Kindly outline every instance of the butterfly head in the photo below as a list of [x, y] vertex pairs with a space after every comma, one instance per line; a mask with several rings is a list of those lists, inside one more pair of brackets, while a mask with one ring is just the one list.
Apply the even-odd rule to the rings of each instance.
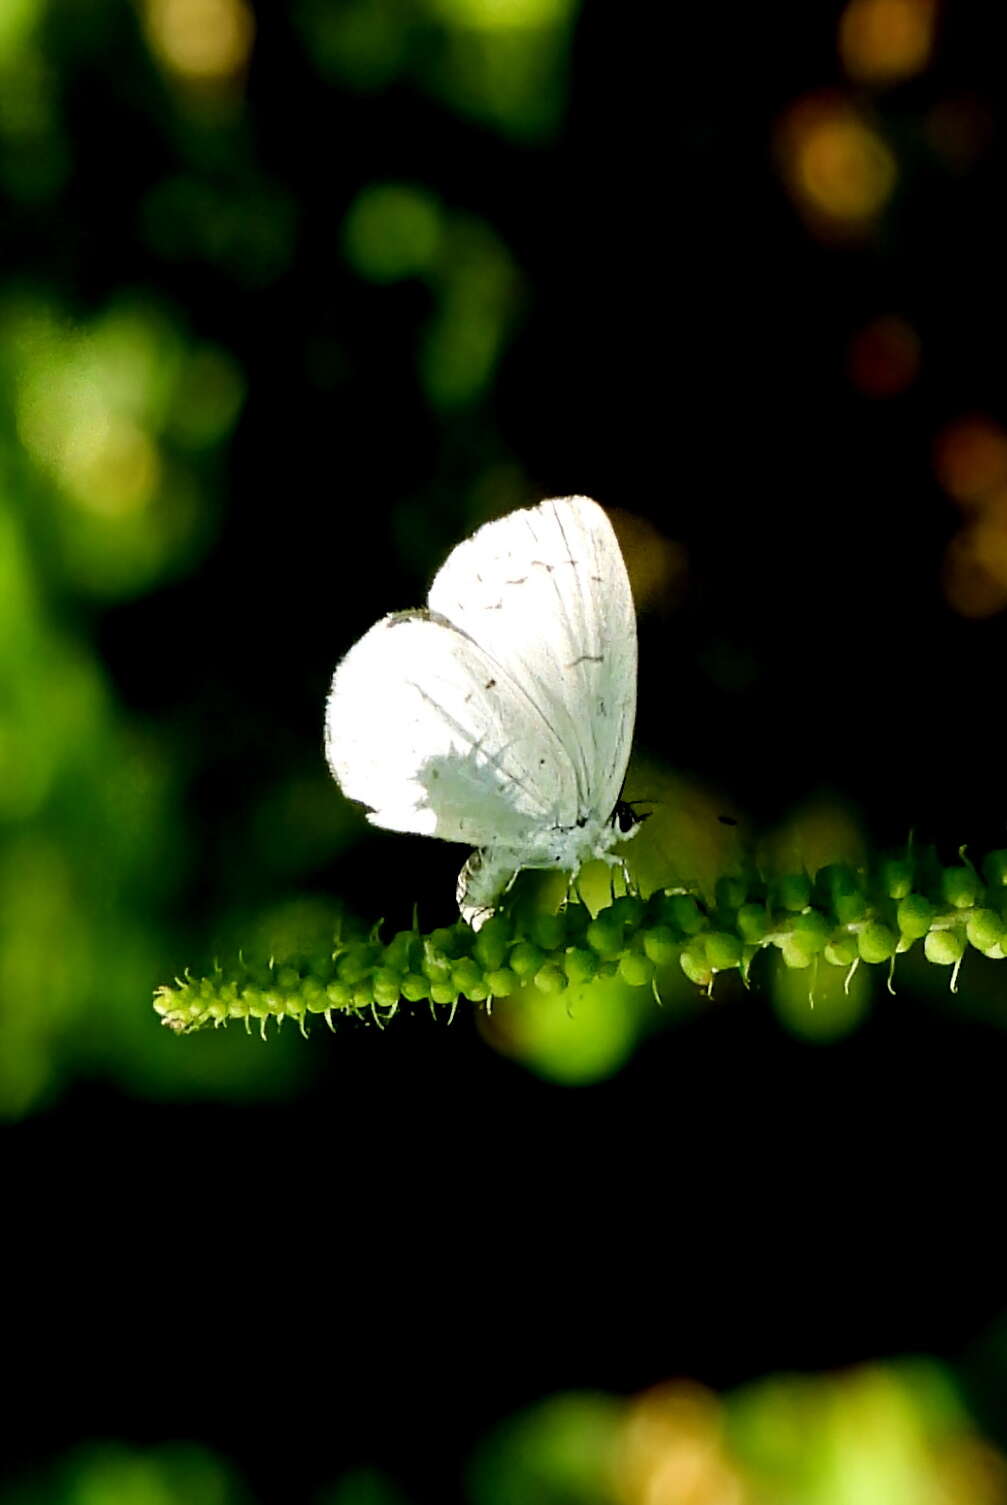
[[627, 801], [619, 798], [614, 808], [610, 819], [610, 823], [618, 833], [622, 840], [631, 839], [638, 831], [643, 822], [653, 813], [649, 811], [639, 813], [635, 807], [640, 801]]

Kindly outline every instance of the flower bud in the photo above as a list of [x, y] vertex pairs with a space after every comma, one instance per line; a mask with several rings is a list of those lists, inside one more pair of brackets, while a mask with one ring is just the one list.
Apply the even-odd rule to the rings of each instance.
[[952, 965], [961, 960], [965, 947], [964, 937], [956, 930], [942, 929], [929, 931], [925, 938], [924, 947], [927, 960], [938, 965]]
[[893, 931], [887, 925], [873, 920], [857, 932], [857, 939], [859, 954], [862, 960], [868, 963], [875, 964], [885, 961], [895, 954], [896, 946], [896, 938]]

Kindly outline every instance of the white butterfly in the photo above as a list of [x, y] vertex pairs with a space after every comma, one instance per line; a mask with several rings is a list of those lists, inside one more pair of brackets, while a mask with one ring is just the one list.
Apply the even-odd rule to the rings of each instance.
[[452, 551], [430, 587], [427, 609], [389, 614], [371, 628], [337, 665], [327, 703], [325, 741], [328, 764], [346, 796], [365, 805], [370, 823], [392, 830], [426, 834], [476, 847], [458, 877], [457, 900], [463, 918], [478, 928], [521, 868], [576, 870], [595, 857], [617, 864], [616, 847], [637, 829], [638, 819], [620, 798], [632, 741], [636, 704], [637, 644], [633, 602], [623, 558], [606, 513], [587, 497], [548, 500], [486, 524]]

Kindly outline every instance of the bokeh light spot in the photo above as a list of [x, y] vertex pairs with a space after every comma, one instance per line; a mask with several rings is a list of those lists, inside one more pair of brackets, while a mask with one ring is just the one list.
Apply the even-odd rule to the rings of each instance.
[[794, 1035], [812, 1042], [828, 1043], [853, 1032], [869, 1013], [873, 990], [873, 976], [881, 974], [881, 968], [861, 964], [848, 974], [843, 968], [825, 964], [808, 968], [790, 968], [774, 957], [771, 985], [772, 1002], [779, 1021]]
[[1007, 490], [979, 516], [964, 526], [949, 542], [945, 555], [943, 569], [943, 584], [945, 597], [951, 607], [962, 616], [975, 619], [987, 618], [1003, 610], [1007, 604]]
[[855, 232], [868, 227], [890, 198], [897, 180], [896, 158], [879, 135], [859, 115], [850, 103], [840, 98], [823, 96], [799, 101], [781, 121], [778, 138], [785, 181], [797, 206], [814, 229], [823, 234]]
[[839, 35], [839, 49], [844, 68], [850, 77], [861, 83], [886, 84], [907, 78], [919, 72], [927, 65], [933, 48], [936, 13], [935, 0], [850, 0], [841, 17]]
[[429, 8], [448, 23], [490, 32], [506, 31], [516, 29], [552, 27], [566, 22], [575, 7], [576, 0], [428, 0]]
[[980, 414], [959, 418], [944, 427], [938, 435], [934, 447], [934, 464], [938, 480], [958, 504], [970, 507], [978, 506], [1007, 484], [1007, 433], [990, 417]]
[[68, 431], [60, 462], [67, 491], [80, 506], [111, 519], [139, 512], [150, 502], [160, 482], [161, 468], [157, 450], [149, 436], [130, 419], [121, 415], [106, 412]]
[[615, 1473], [616, 1497], [620, 1505], [748, 1505], [750, 1497], [741, 1477], [728, 1457], [723, 1431], [721, 1406], [716, 1396], [697, 1384], [680, 1380], [649, 1390], [633, 1400], [623, 1427]]
[[507, 248], [484, 222], [472, 216], [457, 215], [451, 218], [434, 280], [438, 306], [420, 353], [420, 377], [432, 405], [442, 409], [459, 408], [480, 398], [491, 381], [517, 311], [520, 292], [519, 275]]
[[347, 213], [343, 229], [344, 252], [352, 267], [362, 276], [375, 283], [391, 283], [427, 272], [437, 256], [441, 240], [441, 217], [439, 207], [431, 195], [421, 188], [405, 184], [385, 183], [368, 186], [352, 203]]
[[632, 988], [616, 979], [571, 986], [561, 993], [547, 996], [531, 985], [510, 998], [495, 1002], [492, 1014], [478, 1016], [479, 1029], [496, 1049], [521, 1061], [536, 1074], [548, 1080], [574, 1086], [604, 1080], [620, 1068], [631, 1055], [644, 1029], [653, 1022], [654, 1002], [649, 990]]
[[254, 19], [244, 0], [146, 0], [146, 25], [152, 48], [169, 70], [189, 81], [199, 83], [227, 81], [240, 73], [247, 63], [254, 37]]
[[877, 318], [856, 332], [850, 341], [847, 354], [847, 370], [851, 384], [866, 396], [879, 399], [895, 396], [905, 391], [917, 378], [920, 365], [920, 341], [914, 329], [903, 319], [892, 315]]

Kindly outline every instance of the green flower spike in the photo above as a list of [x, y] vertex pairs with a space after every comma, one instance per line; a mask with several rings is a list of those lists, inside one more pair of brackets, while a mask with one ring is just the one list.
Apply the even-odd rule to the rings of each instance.
[[652, 991], [660, 1003], [659, 979], [676, 970], [709, 994], [719, 972], [738, 970], [747, 987], [751, 968], [761, 952], [774, 949], [787, 969], [807, 969], [813, 981], [821, 966], [846, 969], [846, 989], [858, 965], [886, 965], [890, 990], [897, 957], [923, 941], [922, 954], [931, 965], [949, 967], [952, 992], [968, 946], [994, 961], [1007, 956], [1007, 849], [988, 853], [977, 870], [961, 850], [958, 864], [942, 866], [932, 851], [882, 858], [871, 865], [832, 864], [814, 873], [783, 874], [767, 880], [754, 873], [726, 874], [717, 880], [712, 901], [682, 888], [658, 889], [648, 897], [624, 894], [592, 916], [579, 897], [555, 913], [530, 912], [518, 903], [503, 908], [475, 932], [461, 921], [422, 934], [414, 912], [412, 928], [381, 941], [381, 923], [356, 936], [337, 934], [308, 954], [248, 962], [242, 952], [230, 971], [216, 964], [206, 977], [189, 974], [157, 989], [153, 1005], [166, 1026], [180, 1034], [241, 1019], [248, 1030], [256, 1020], [265, 1039], [269, 1020], [295, 1019], [303, 1034], [311, 1017], [321, 1015], [332, 1028], [334, 1014], [368, 1018], [383, 1027], [404, 1003], [426, 1003], [435, 1017], [445, 1007], [450, 1021], [462, 1000], [487, 1007], [526, 988], [548, 997], [608, 977]]

